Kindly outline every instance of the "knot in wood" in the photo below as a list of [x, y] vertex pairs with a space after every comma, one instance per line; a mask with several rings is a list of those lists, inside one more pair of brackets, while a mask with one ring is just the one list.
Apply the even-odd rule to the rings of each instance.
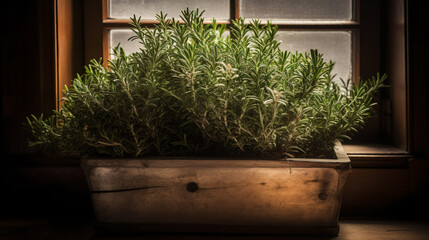
[[199, 188], [198, 184], [194, 182], [189, 182], [187, 185], [187, 191], [192, 192], [196, 192]]
[[327, 194], [325, 193], [320, 193], [318, 196], [318, 198], [322, 200], [326, 200], [327, 198]]

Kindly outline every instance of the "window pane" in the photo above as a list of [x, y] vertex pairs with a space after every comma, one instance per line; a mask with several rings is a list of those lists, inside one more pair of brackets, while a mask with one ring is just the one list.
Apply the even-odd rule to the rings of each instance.
[[283, 50], [305, 52], [309, 52], [310, 49], [318, 49], [319, 53], [323, 53], [323, 58], [327, 61], [331, 60], [336, 62], [333, 72], [337, 74], [336, 80], [339, 82], [341, 77], [345, 80], [352, 77], [352, 33], [349, 31], [292, 31], [280, 30], [278, 33], [277, 39], [282, 41], [280, 48]]
[[161, 12], [168, 14], [168, 18], [178, 18], [182, 10], [189, 8], [190, 10], [194, 10], [198, 8], [201, 10], [205, 10], [204, 16], [205, 18], [230, 19], [230, 4], [229, 0], [215, 0], [217, 1], [209, 0], [109, 0], [110, 12], [110, 18], [117, 18], [128, 19], [134, 15], [143, 17], [141, 19], [155, 19], [155, 15]]
[[[350, 31], [291, 31], [279, 30], [277, 38], [278, 40], [282, 41], [280, 48], [283, 50], [303, 52], [309, 52], [310, 49], [318, 49], [323, 55], [324, 59], [328, 61], [331, 60], [336, 62], [333, 72], [337, 74], [336, 81], [340, 78], [347, 79], [352, 77], [352, 35]], [[128, 41], [128, 38], [135, 34], [129, 29], [122, 29], [118, 30], [110, 30], [110, 43], [111, 49], [119, 44], [124, 50], [128, 54], [139, 51], [141, 44], [137, 41]], [[229, 31], [226, 31], [224, 36], [229, 35]]]
[[[130, 41], [127, 40], [131, 37], [134, 36], [134, 32], [132, 30], [128, 29], [113, 29], [115, 30], [110, 30], [110, 54], [112, 54], [113, 53], [112, 48], [116, 47], [119, 43], [124, 50], [126, 54], [130, 54], [139, 51], [141, 47], [141, 45], [138, 40]], [[227, 28], [223, 34], [223, 37], [229, 36], [231, 32]]]
[[130, 37], [134, 36], [134, 32], [132, 30], [126, 29], [122, 29], [120, 30], [111, 30], [110, 33], [110, 51], [111, 55], [113, 53], [112, 48], [116, 47], [119, 43], [124, 50], [126, 54], [128, 54], [139, 51], [140, 46], [142, 45], [137, 40], [133, 41], [127, 41]]
[[352, 20], [352, 0], [262, 0], [240, 0], [240, 16], [249, 19], [267, 19], [291, 21], [335, 21], [348, 21]]

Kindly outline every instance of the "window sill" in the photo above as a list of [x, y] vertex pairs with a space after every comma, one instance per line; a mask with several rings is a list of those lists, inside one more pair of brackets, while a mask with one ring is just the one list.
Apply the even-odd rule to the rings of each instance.
[[350, 159], [352, 163], [352, 167], [357, 168], [408, 168], [408, 162], [413, 156], [403, 149], [386, 144], [376, 144], [372, 143], [370, 144], [344, 144], [343, 146]]

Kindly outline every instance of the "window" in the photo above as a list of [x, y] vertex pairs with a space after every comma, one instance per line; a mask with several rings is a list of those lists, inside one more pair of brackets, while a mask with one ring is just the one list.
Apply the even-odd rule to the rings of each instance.
[[[311, 48], [318, 48], [325, 58], [337, 62], [334, 71], [338, 73], [337, 78], [352, 78], [355, 82], [361, 77], [367, 79], [378, 72], [387, 73], [390, 87], [380, 94], [376, 112], [377, 117], [368, 122], [367, 126], [354, 138], [350, 152], [360, 156], [364, 154], [371, 156], [382, 154], [390, 156], [409, 152], [408, 102], [406, 63], [406, 39], [404, 10], [407, 2], [403, 0], [388, 1], [330, 0], [215, 0], [96, 0], [92, 1], [84, 1], [84, 14], [85, 62], [89, 63], [89, 59], [103, 57], [105, 61], [110, 57], [112, 47], [120, 43], [127, 53], [138, 50], [138, 43], [126, 41], [132, 33], [129, 29], [129, 17], [135, 14], [142, 17], [141, 23], [149, 27], [156, 23], [154, 16], [162, 10], [170, 17], [177, 17], [183, 8], [197, 9], [206, 9], [205, 18], [215, 17], [220, 24], [230, 24], [231, 20], [237, 18], [269, 20], [279, 26], [278, 39], [282, 41], [281, 48], [290, 50], [307, 51]], [[398, 32], [398, 25], [402, 30]]]
[[133, 33], [123, 23], [128, 21], [130, 16], [136, 15], [142, 17], [142, 23], [149, 25], [155, 23], [155, 15], [162, 11], [170, 17], [178, 18], [181, 10], [188, 8], [192, 10], [198, 8], [205, 11], [204, 15], [208, 23], [215, 17], [219, 23], [230, 24], [232, 18], [244, 17], [248, 22], [252, 19], [261, 19], [263, 24], [268, 20], [280, 27], [277, 39], [283, 42], [280, 46], [282, 50], [297, 51], [303, 52], [312, 49], [317, 49], [324, 54], [325, 59], [335, 61], [336, 65], [334, 70], [339, 78], [347, 79], [352, 78], [354, 72], [358, 73], [357, 65], [354, 65], [356, 55], [357, 43], [356, 38], [359, 25], [355, 16], [356, 3], [352, 1], [336, 0], [317, 1], [313, 0], [298, 1], [294, 0], [269, 0], [265, 1], [249, 0], [222, 0], [218, 1], [206, 0], [182, 0], [178, 1], [164, 0], [151, 0], [147, 1], [131, 0], [110, 0], [106, 2], [104, 23], [109, 23], [105, 27], [108, 37], [104, 52], [111, 53], [111, 48], [120, 44], [128, 54], [139, 50], [139, 43], [126, 41]]

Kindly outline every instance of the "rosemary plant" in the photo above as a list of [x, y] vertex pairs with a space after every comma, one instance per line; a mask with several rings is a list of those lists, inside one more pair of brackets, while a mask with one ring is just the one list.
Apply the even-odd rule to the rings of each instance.
[[162, 12], [156, 17], [159, 22], [153, 30], [140, 25], [140, 18], [131, 17], [134, 36], [129, 40], [141, 42], [141, 51], [127, 55], [118, 47], [114, 49], [114, 56], [106, 69], [100, 61], [93, 60], [86, 68], [86, 73], [75, 78], [71, 89], [66, 89], [63, 107], [49, 118], [31, 116], [28, 120], [34, 139], [29, 145], [42, 147], [46, 150], [116, 156], [173, 155], [216, 153], [257, 155], [276, 158], [297, 156], [328, 157], [336, 140], [345, 140], [361, 126], [370, 115], [375, 104], [373, 96], [384, 84], [385, 76], [377, 76], [357, 84], [348, 81], [339, 86], [334, 81], [333, 62], [324, 60], [323, 55], [316, 50], [304, 53], [281, 51], [275, 38], [278, 28], [268, 23], [263, 25], [257, 19], [246, 25], [242, 18], [232, 22], [229, 35], [225, 34], [226, 26], [217, 24], [215, 20], [210, 24], [204, 24], [203, 12], [187, 10], [182, 11], [181, 22], [168, 18]]

